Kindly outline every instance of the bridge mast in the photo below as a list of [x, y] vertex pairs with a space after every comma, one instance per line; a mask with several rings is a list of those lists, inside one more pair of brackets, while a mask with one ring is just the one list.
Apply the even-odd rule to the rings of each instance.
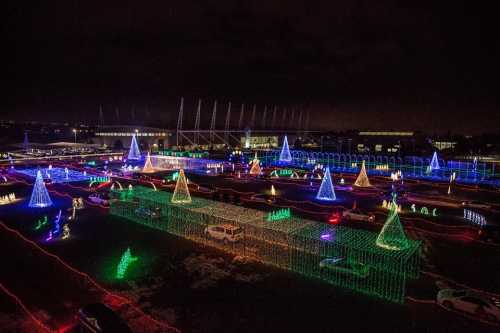
[[184, 100], [182, 96], [180, 106], [178, 118], [176, 136], [176, 144], [178, 148], [181, 141], [180, 138], [180, 136], [182, 133], [182, 128], [183, 112], [183, 108]]
[[200, 134], [199, 131], [200, 123], [201, 105], [201, 99], [199, 99], [198, 102], [197, 113], [196, 111], [195, 126], [194, 141], [196, 148], [199, 144], [199, 138]]

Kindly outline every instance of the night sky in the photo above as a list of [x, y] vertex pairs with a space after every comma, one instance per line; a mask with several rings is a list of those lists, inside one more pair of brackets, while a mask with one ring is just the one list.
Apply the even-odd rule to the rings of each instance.
[[180, 1], [52, 1], [31, 2], [7, 1], [2, 2], [3, 51], [8, 57], [3, 77], [7, 85], [0, 102], [3, 118], [50, 120], [96, 120], [98, 115], [98, 105], [103, 104], [107, 122], [111, 122], [117, 106], [125, 120], [133, 107], [138, 119], [168, 126], [174, 125], [179, 97], [185, 95], [187, 117], [191, 117], [198, 96], [205, 100], [207, 120], [214, 97], [223, 105], [230, 99], [239, 110], [239, 103], [258, 104], [260, 113], [264, 104], [310, 109], [312, 127], [327, 129], [418, 129], [433, 132], [457, 131], [464, 133], [498, 132], [500, 121], [498, 113], [499, 47], [496, 12], [477, 3], [469, 6], [456, 2], [451, 6], [441, 1], [425, 1], [401, 7], [400, 1], [322, 1], [318, 3], [291, 0], [273, 1], [184, 0]]

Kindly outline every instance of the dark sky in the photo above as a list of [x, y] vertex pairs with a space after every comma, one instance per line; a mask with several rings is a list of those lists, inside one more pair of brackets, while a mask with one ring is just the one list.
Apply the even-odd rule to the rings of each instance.
[[8, 86], [0, 104], [5, 117], [24, 117], [54, 120], [96, 119], [98, 104], [103, 104], [106, 116], [111, 119], [116, 105], [124, 115], [133, 107], [141, 119], [146, 110], [166, 125], [173, 124], [179, 97], [185, 96], [191, 113], [197, 97], [202, 97], [207, 104], [216, 97], [222, 103], [258, 103], [260, 113], [264, 104], [309, 108], [314, 127], [337, 129], [351, 128], [420, 129], [432, 131], [460, 131], [466, 133], [497, 131], [500, 123], [497, 105], [499, 47], [496, 12], [472, 2], [470, 6], [458, 2], [422, 1], [415, 5], [400, 5], [401, 1], [325, 1], [317, 2], [289, 0], [273, 1], [184, 0], [180, 1], [97, 1], [51, 0], [34, 2], [6, 1], [2, 3], [4, 40], [2, 50], [10, 58], [3, 76]]

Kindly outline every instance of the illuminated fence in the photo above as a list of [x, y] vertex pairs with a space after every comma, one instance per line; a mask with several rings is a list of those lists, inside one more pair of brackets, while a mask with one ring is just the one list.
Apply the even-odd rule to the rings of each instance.
[[[448, 181], [451, 174], [455, 173], [457, 181], [469, 183], [489, 183], [495, 185], [500, 185], [500, 180], [494, 179], [500, 175], [495, 173], [495, 163], [488, 164], [484, 162], [458, 161], [446, 161], [439, 158], [440, 169], [429, 172], [428, 167], [431, 161], [431, 158], [412, 156], [401, 157], [395, 156], [364, 154], [349, 154], [339, 153], [315, 152], [294, 150], [289, 152], [291, 152], [292, 160], [289, 164], [291, 166], [305, 168], [312, 168], [317, 164], [321, 164], [328, 167], [333, 171], [358, 173], [364, 159], [368, 174], [379, 175], [389, 175], [394, 171], [402, 171], [405, 177], [438, 179]], [[258, 156], [263, 165], [269, 166], [278, 164], [280, 154], [280, 150], [265, 151], [264, 156]]]
[[215, 247], [234, 254], [247, 256], [271, 265], [321, 279], [335, 285], [396, 302], [403, 302], [404, 298], [406, 279], [417, 277], [419, 270], [419, 242], [410, 241], [410, 247], [403, 251], [392, 251], [379, 248], [375, 245], [376, 234], [364, 231], [342, 227], [333, 227], [291, 216], [270, 222], [266, 212], [193, 197], [190, 204], [177, 205], [170, 202], [173, 194], [138, 186], [131, 190], [112, 191], [111, 213], [150, 227], [165, 231], [203, 244]]

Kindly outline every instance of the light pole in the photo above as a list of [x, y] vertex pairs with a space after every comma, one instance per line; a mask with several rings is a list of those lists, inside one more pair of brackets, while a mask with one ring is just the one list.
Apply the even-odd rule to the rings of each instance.
[[76, 145], [77, 134], [77, 130], [75, 129], [72, 130], [74, 134], [74, 142]]

